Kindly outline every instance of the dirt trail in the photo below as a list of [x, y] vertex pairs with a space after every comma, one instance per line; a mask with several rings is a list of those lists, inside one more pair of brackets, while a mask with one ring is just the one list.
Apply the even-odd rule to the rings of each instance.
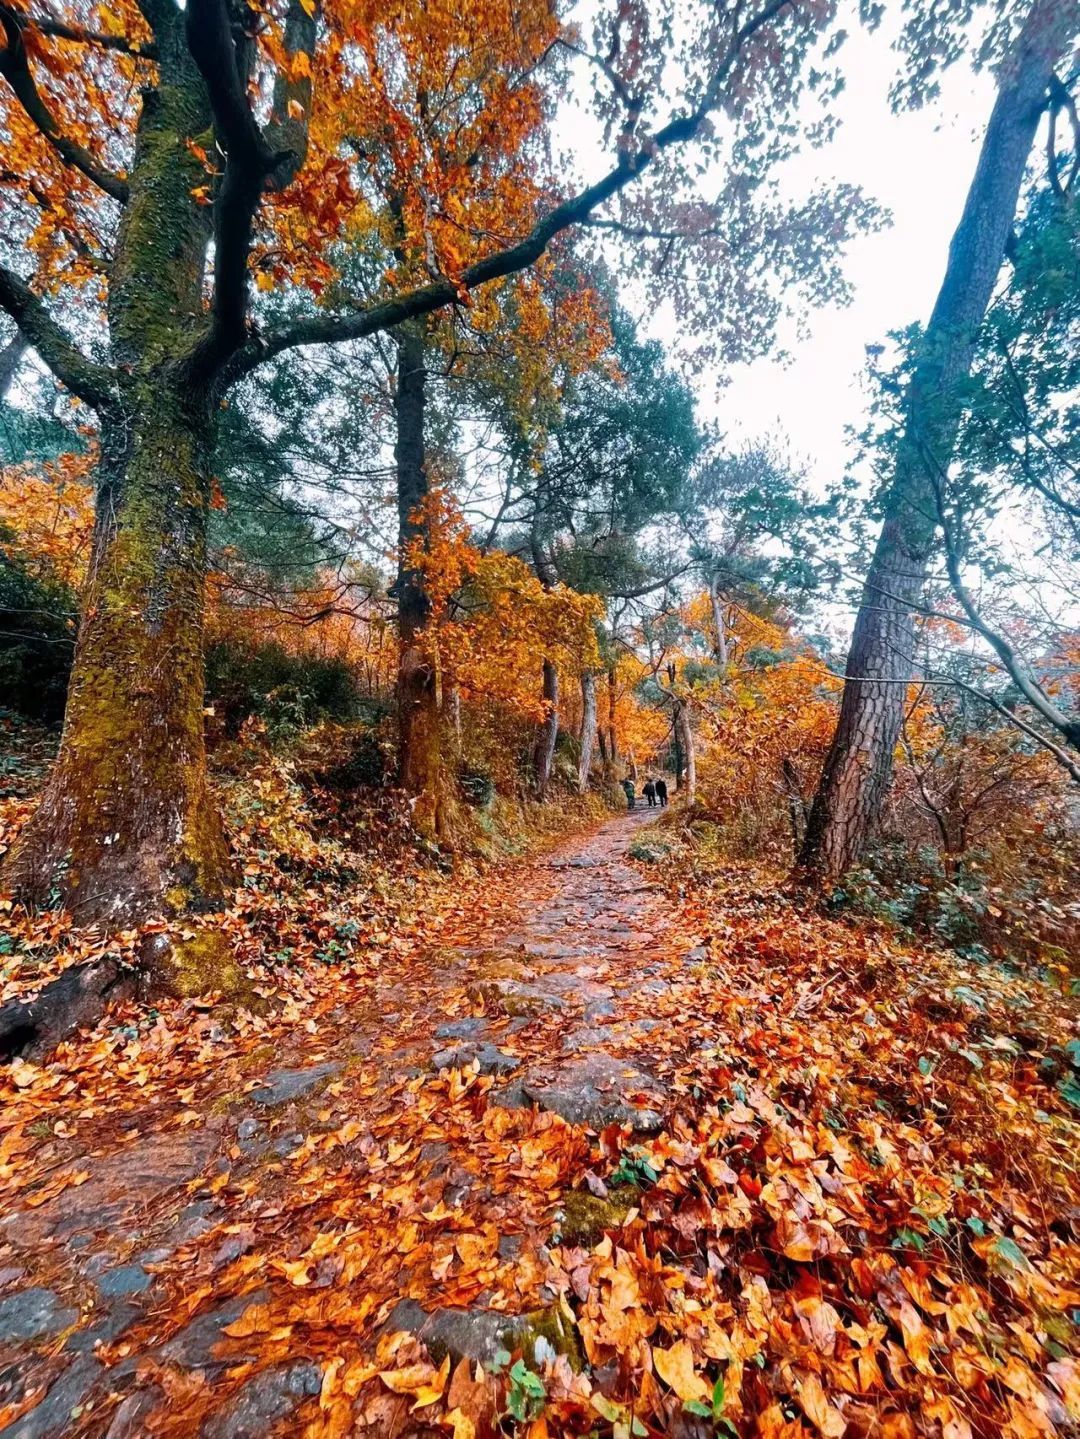
[[[660, 1128], [669, 1097], [649, 1041], [672, 961], [693, 952], [696, 936], [672, 933], [673, 907], [625, 856], [630, 843], [656, 812], [638, 809], [536, 862], [515, 866], [438, 948], [396, 961], [382, 982], [343, 979], [343, 1001], [315, 1020], [274, 1027], [255, 1054], [234, 1054], [223, 1034], [220, 1063], [206, 1062], [187, 1088], [86, 1120], [44, 1118], [40, 1137], [59, 1146], [50, 1179], [0, 1220], [0, 1439], [77, 1435], [199, 1434], [233, 1436], [296, 1433], [319, 1416], [333, 1377], [369, 1356], [385, 1325], [418, 1328], [459, 1352], [485, 1353], [506, 1330], [501, 1316], [542, 1311], [556, 1299], [548, 1246], [565, 1219], [562, 1198], [579, 1180], [595, 1135], [614, 1123], [646, 1134]], [[414, 1432], [396, 1416], [368, 1417], [373, 1432]]]

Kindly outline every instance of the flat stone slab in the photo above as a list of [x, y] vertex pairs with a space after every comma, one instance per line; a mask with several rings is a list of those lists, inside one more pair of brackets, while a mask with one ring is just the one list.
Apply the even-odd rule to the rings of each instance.
[[53, 1291], [42, 1287], [35, 1287], [18, 1292], [0, 1300], [0, 1343], [14, 1343], [31, 1341], [58, 1333], [78, 1322], [79, 1310], [65, 1305]]
[[[14, 1212], [0, 1221], [0, 1236], [19, 1248], [32, 1249], [53, 1233], [69, 1235], [101, 1229], [116, 1233], [123, 1228], [130, 1238], [140, 1233], [154, 1201], [201, 1172], [219, 1143], [218, 1136], [208, 1131], [190, 1129], [149, 1136], [102, 1158], [95, 1157], [90, 1179], [80, 1186], [70, 1186], [37, 1208]], [[138, 1225], [124, 1222], [128, 1211], [139, 1213]]]
[[265, 1084], [251, 1092], [250, 1098], [256, 1103], [268, 1107], [278, 1106], [290, 1102], [307, 1094], [341, 1071], [342, 1065], [336, 1061], [322, 1064], [303, 1069], [281, 1069], [271, 1072], [267, 1077]]
[[489, 1027], [489, 1022], [485, 1016], [473, 1016], [453, 1021], [440, 1026], [435, 1031], [435, 1038], [443, 1040], [452, 1039], [476, 1039]]
[[589, 1053], [570, 1058], [558, 1066], [550, 1077], [527, 1076], [522, 1085], [526, 1097], [543, 1109], [559, 1114], [570, 1123], [597, 1131], [612, 1124], [627, 1125], [637, 1132], [654, 1133], [663, 1127], [667, 1092], [656, 1079], [628, 1061], [616, 1059], [605, 1053]]
[[248, 1380], [234, 1397], [220, 1410], [208, 1417], [201, 1430], [204, 1439], [264, 1439], [271, 1425], [287, 1417], [305, 1398], [319, 1394], [322, 1381], [322, 1369], [313, 1362], [299, 1361], [294, 1363], [265, 1370]]
[[529, 1364], [537, 1368], [553, 1360], [561, 1353], [579, 1362], [576, 1334], [558, 1307], [515, 1316], [484, 1309], [471, 1310], [444, 1308], [426, 1312], [415, 1300], [403, 1299], [394, 1307], [384, 1327], [386, 1333], [404, 1330], [415, 1335], [438, 1363], [448, 1353], [455, 1362], [465, 1358], [489, 1367], [499, 1350], [522, 1350]]
[[237, 1356], [231, 1355], [227, 1360], [218, 1360], [214, 1354], [215, 1346], [223, 1340], [223, 1329], [237, 1321], [252, 1304], [265, 1303], [267, 1296], [265, 1289], [231, 1299], [211, 1310], [197, 1316], [160, 1348], [160, 1353], [167, 1361], [189, 1369], [203, 1368], [216, 1363], [227, 1365], [238, 1362]]
[[70, 1431], [73, 1421], [73, 1410], [80, 1406], [102, 1372], [102, 1366], [97, 1359], [85, 1355], [78, 1358], [51, 1386], [34, 1409], [24, 1414], [0, 1431], [0, 1439], [57, 1439]]
[[519, 1067], [521, 1060], [489, 1043], [466, 1043], [436, 1053], [431, 1060], [436, 1069], [459, 1069], [477, 1062], [480, 1074], [507, 1074]]
[[97, 1280], [98, 1287], [102, 1296], [109, 1298], [128, 1296], [141, 1293], [147, 1289], [152, 1282], [152, 1278], [140, 1264], [132, 1264], [117, 1267], [104, 1272]]

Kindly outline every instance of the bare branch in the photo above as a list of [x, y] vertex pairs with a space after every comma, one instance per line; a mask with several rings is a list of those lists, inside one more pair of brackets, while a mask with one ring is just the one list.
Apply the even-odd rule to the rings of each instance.
[[114, 400], [116, 395], [116, 376], [112, 370], [89, 359], [52, 317], [42, 302], [19, 276], [0, 265], [0, 305], [14, 320], [30, 345], [66, 388], [97, 409], [107, 408]]

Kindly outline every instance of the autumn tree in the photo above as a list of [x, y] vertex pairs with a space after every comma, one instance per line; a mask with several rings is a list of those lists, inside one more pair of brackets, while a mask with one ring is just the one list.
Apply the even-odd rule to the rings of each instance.
[[[772, 189], [743, 183], [746, 165], [763, 180], [792, 144], [789, 118], [810, 84], [829, 85], [829, 70], [808, 64], [831, 19], [828, 9], [790, 4], [700, 6], [639, 33], [636, 6], [598, 15], [592, 37], [564, 35], [543, 6], [516, 13], [542, 61], [554, 46], [593, 57], [612, 155], [609, 169], [577, 191], [553, 182], [502, 226], [458, 203], [471, 192], [459, 153], [448, 166], [416, 149], [417, 114], [398, 111], [380, 73], [384, 54], [409, 64], [410, 6], [374, 8], [333, 0], [318, 13], [300, 0], [234, 12], [224, 0], [149, 0], [139, 7], [124, 0], [103, 31], [79, 3], [51, 13], [6, 4], [1, 11], [6, 235], [19, 238], [0, 274], [0, 301], [40, 359], [99, 418], [98, 518], [61, 749], [51, 782], [7, 867], [6, 879], [24, 899], [39, 900], [55, 887], [80, 917], [117, 925], [219, 905], [231, 878], [227, 847], [207, 782], [202, 722], [206, 531], [215, 430], [223, 397], [247, 372], [298, 346], [340, 342], [412, 323], [538, 261], [559, 234], [591, 219], [627, 223], [619, 200], [633, 187], [637, 214], [660, 226], [687, 189], [674, 156], [688, 145], [722, 177], [701, 210], [737, 232], [768, 231], [779, 266], [797, 281], [789, 301], [837, 290], [836, 243], [865, 216], [855, 195], [821, 196], [786, 230]], [[364, 137], [393, 133], [405, 247], [418, 272], [387, 274], [371, 297], [336, 294], [332, 247], [365, 211], [364, 182], [373, 163]], [[697, 307], [712, 328], [750, 327], [777, 305], [772, 284], [753, 307], [750, 281]], [[482, 45], [492, 14], [446, 4], [428, 8], [426, 24], [446, 26], [464, 57]], [[146, 954], [152, 972], [181, 988], [215, 982], [212, 963], [185, 973], [182, 951], [155, 940]], [[261, 325], [251, 283], [264, 290], [290, 281], [314, 297], [283, 321]], [[736, 269], [729, 235], [700, 251], [711, 279]], [[21, 255], [48, 252], [47, 265], [27, 267]]]
[[951, 244], [946, 274], [917, 356], [904, 401], [904, 431], [882, 506], [884, 521], [862, 596], [846, 666], [846, 681], [838, 725], [811, 813], [801, 859], [804, 872], [818, 882], [834, 882], [860, 855], [887, 788], [903, 712], [905, 687], [912, 670], [912, 625], [938, 535], [938, 512], [933, 493], [934, 476], [950, 465], [962, 408], [964, 384], [975, 354], [977, 339], [1010, 240], [1026, 163], [1059, 66], [1065, 66], [1077, 32], [1077, 9], [1048, 0], [1036, 0], [1025, 9], [1023, 24], [999, 66], [998, 92], [962, 217]]

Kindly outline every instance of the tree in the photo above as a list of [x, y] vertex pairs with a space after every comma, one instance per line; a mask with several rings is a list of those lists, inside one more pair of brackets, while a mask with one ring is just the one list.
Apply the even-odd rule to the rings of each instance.
[[[507, 184], [529, 186], [533, 203], [511, 206], [507, 226], [487, 208], [468, 213], [469, 175], [417, 146], [417, 115], [398, 111], [384, 77], [395, 66], [417, 65], [409, 5], [371, 7], [333, 0], [319, 14], [304, 0], [234, 12], [225, 0], [191, 0], [183, 11], [168, 0], [121, 0], [106, 32], [91, 29], [77, 3], [58, 16], [0, 6], [7, 163], [2, 181], [13, 232], [50, 262], [28, 278], [17, 258], [0, 270], [0, 301], [44, 365], [99, 418], [98, 520], [59, 758], [49, 785], [8, 866], [5, 878], [25, 900], [40, 900], [55, 886], [81, 919], [127, 925], [219, 906], [232, 878], [225, 838], [207, 783], [203, 727], [203, 629], [212, 453], [222, 397], [247, 373], [296, 347], [363, 338], [464, 302], [470, 291], [535, 264], [564, 230], [612, 214], [619, 196], [633, 185], [659, 228], [684, 191], [671, 154], [691, 142], [729, 173], [706, 214], [766, 230], [804, 295], [837, 292], [836, 245], [870, 214], [851, 193], [820, 197], [786, 230], [766, 188], [745, 185], [745, 166], [760, 176], [791, 148], [789, 115], [809, 83], [830, 83], [807, 63], [830, 18], [825, 10], [789, 3], [723, 4], [654, 28], [655, 43], [602, 49], [591, 59], [611, 88], [601, 102], [615, 156], [602, 177], [565, 197], [516, 170]], [[424, 277], [386, 275], [370, 297], [337, 292], [332, 246], [365, 211], [363, 180], [375, 163], [368, 137], [386, 149], [385, 162], [399, 181], [406, 249], [423, 258]], [[183, 990], [215, 983], [215, 960], [152, 937], [144, 955], [152, 979]], [[426, 6], [425, 22], [468, 56], [492, 22], [490, 7]], [[513, 12], [541, 64], [561, 41], [551, 11], [537, 4]], [[263, 291], [288, 282], [306, 289], [289, 318], [262, 328], [251, 284]], [[725, 312], [722, 284], [709, 314], [718, 331], [761, 318], [746, 283]], [[627, 6], [597, 20], [597, 39], [617, 41], [635, 19]], [[697, 22], [698, 43], [674, 65], [673, 31]], [[733, 263], [726, 244], [705, 252], [714, 275]], [[776, 310], [775, 285], [760, 285], [767, 317]]]
[[864, 588], [845, 670], [845, 686], [836, 733], [811, 810], [801, 857], [803, 872], [817, 883], [832, 883], [859, 857], [886, 791], [903, 713], [905, 688], [912, 671], [912, 625], [934, 549], [937, 526], [932, 477], [950, 464], [961, 413], [963, 386], [974, 357], [979, 328], [987, 310], [1012, 231], [1023, 174], [1055, 71], [1078, 29], [1076, 10], [1052, 0], [1033, 0], [1020, 33], [1001, 67], [998, 92], [964, 211], [952, 241], [946, 274], [905, 394], [903, 436], [883, 504], [884, 522]]

